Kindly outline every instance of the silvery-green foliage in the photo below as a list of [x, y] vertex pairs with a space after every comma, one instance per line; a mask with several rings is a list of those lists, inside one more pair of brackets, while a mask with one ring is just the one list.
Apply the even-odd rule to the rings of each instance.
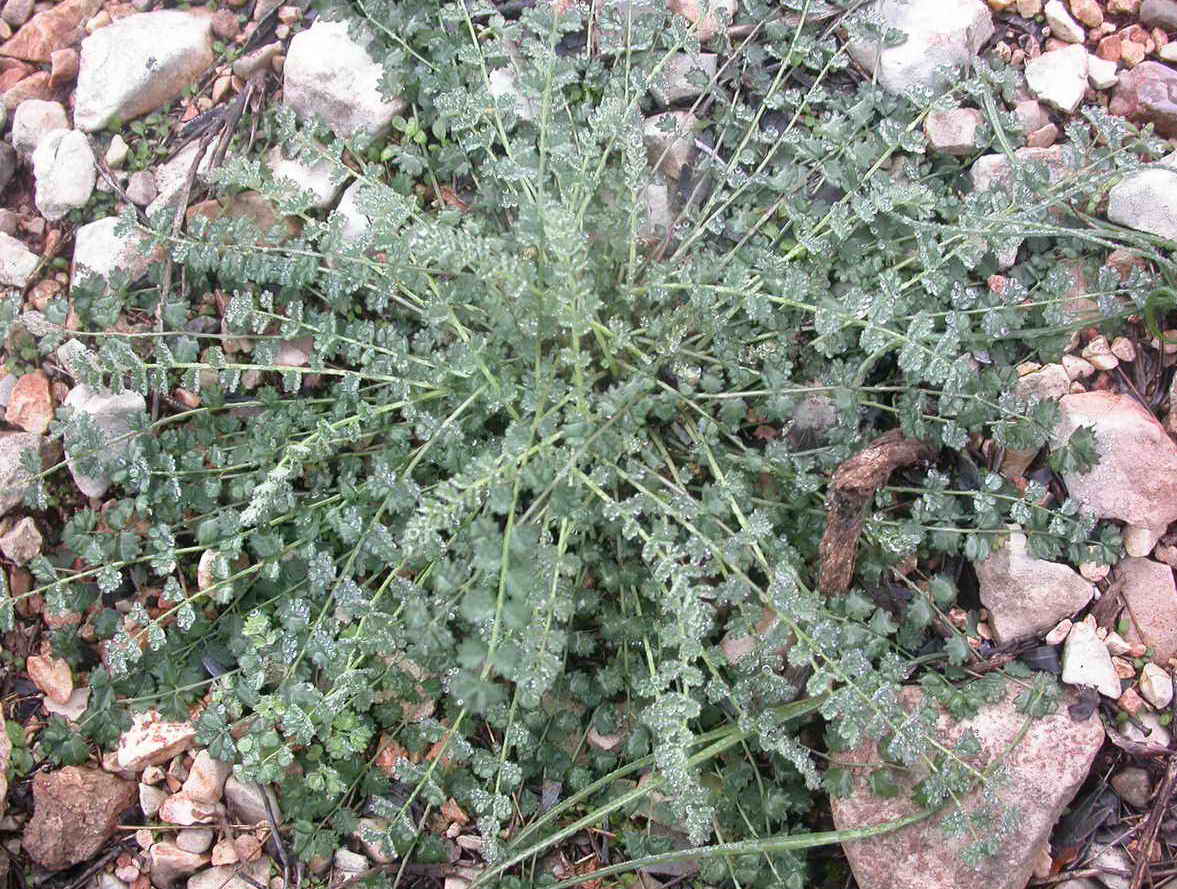
[[[335, 10], [372, 31], [387, 91], [411, 103], [388, 139], [363, 146], [279, 110], [263, 123], [270, 138], [307, 162], [323, 160], [355, 184], [368, 229], [349, 241], [340, 212], [322, 212], [253, 157], [234, 157], [214, 176], [219, 191], [257, 190], [301, 227], [280, 243], [245, 219], [196, 222], [178, 236], [156, 229], [195, 305], [223, 304], [223, 316], [192, 319], [174, 291], [154, 324], [128, 337], [111, 327], [120, 316], [156, 318], [159, 279], [79, 286], [71, 298], [81, 325], [68, 370], [76, 381], [162, 400], [137, 429], [129, 456], [112, 462], [92, 424], [63, 412], [53, 428], [84, 471], [112, 471], [114, 506], [73, 512], [61, 539], [71, 558], [35, 561], [35, 586], [53, 612], [93, 609], [104, 665], [92, 673], [94, 714], [113, 714], [115, 694], [181, 716], [201, 696], [200, 740], [248, 779], [279, 785], [300, 855], [328, 854], [371, 813], [375, 842], [425, 855], [421, 810], [454, 799], [472, 816], [489, 861], [514, 855], [513, 836], [540, 813], [544, 786], [575, 792], [622, 765], [649, 755], [673, 822], [696, 843], [798, 831], [820, 783], [835, 791], [842, 779], [810, 750], [819, 736], [779, 709], [800, 696], [818, 696], [826, 748], [847, 749], [879, 737], [891, 762], [932, 768], [920, 792], [931, 805], [973, 787], [967, 752], [941, 743], [931, 707], [907, 715], [898, 696], [916, 677], [913, 652], [937, 649], [953, 670], [974, 654], [943, 618], [957, 592], [946, 574], [910, 584], [900, 606], [879, 604], [891, 567], [912, 553], [947, 567], [983, 557], [1010, 520], [1027, 530], [1035, 554], [1078, 561], [1115, 558], [1119, 539], [1070, 504], [1046, 507], [1039, 486], [1020, 491], [979, 461], [976, 436], [1013, 448], [1041, 447], [1054, 420], [1053, 404], [1027, 404], [1012, 395], [1018, 360], [1054, 357], [1067, 336], [1065, 259], [1098, 266], [1115, 237], [1081, 218], [1147, 147], [1121, 123], [1093, 111], [1070, 128], [1076, 171], [1057, 182], [1028, 164], [991, 192], [973, 192], [965, 162], [927, 151], [922, 116], [967, 102], [984, 110], [992, 152], [1022, 138], [995, 100], [1016, 88], [1015, 72], [977, 65], [943, 96], [894, 98], [856, 75], [829, 27], [786, 27], [770, 2], [742, 3], [743, 22], [766, 22], [747, 46], [722, 45], [726, 65], [698, 102], [694, 158], [673, 182], [654, 173], [642, 119], [658, 110], [649, 94], [673, 53], [699, 51], [696, 39], [658, 3], [606, 4], [590, 38], [578, 6], [559, 16], [544, 2], [506, 20], [488, 3], [360, 0]], [[937, 456], [878, 493], [865, 525], [854, 590], [832, 597], [814, 592], [829, 473], [892, 426], [930, 443]], [[13, 300], [0, 301], [0, 329], [46, 354], [66, 341], [64, 298], [25, 322]], [[707, 870], [711, 883], [805, 886], [805, 862], [789, 854]], [[1109, 316], [1149, 304], [1156, 280], [1095, 273], [1097, 306]], [[739, 726], [748, 750], [701, 765], [696, 738], [723, 723]], [[645, 231], [647, 188], [665, 184], [676, 219], [665, 239]], [[305, 366], [278, 365], [282, 343], [310, 343]], [[996, 252], [1018, 244], [1023, 252], [995, 289]], [[1089, 464], [1091, 439], [1078, 436], [1059, 459]], [[45, 504], [61, 468], [32, 486], [29, 504]], [[375, 763], [388, 740], [407, 751], [387, 773]], [[494, 96], [490, 77], [508, 70], [518, 94]], [[961, 709], [989, 693], [981, 687], [944, 700]], [[107, 603], [139, 592], [147, 605], [121, 611]], [[97, 718], [84, 729], [94, 738], [121, 723]], [[177, 387], [200, 397], [194, 409], [173, 399]]]

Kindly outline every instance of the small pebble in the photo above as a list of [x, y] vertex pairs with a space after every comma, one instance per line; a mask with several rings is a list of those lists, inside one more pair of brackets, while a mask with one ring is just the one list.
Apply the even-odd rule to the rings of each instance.
[[1151, 794], [1151, 782], [1147, 771], [1137, 767], [1129, 767], [1123, 769], [1111, 778], [1112, 786], [1123, 801], [1137, 809], [1143, 809], [1147, 807]]
[[1115, 338], [1111, 344], [1110, 349], [1111, 353], [1117, 357], [1120, 361], [1127, 362], [1133, 362], [1136, 358], [1136, 354], [1134, 345], [1131, 340], [1121, 336]]
[[1173, 697], [1173, 680], [1167, 671], [1153, 663], [1148, 663], [1142, 670], [1138, 686], [1141, 694], [1151, 705], [1159, 710], [1168, 707]]

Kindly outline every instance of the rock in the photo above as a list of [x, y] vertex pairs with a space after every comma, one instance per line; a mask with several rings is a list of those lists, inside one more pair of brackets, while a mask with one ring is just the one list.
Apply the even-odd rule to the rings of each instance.
[[300, 190], [312, 192], [313, 200], [311, 206], [317, 209], [325, 209], [333, 203], [340, 193], [347, 178], [346, 170], [342, 170], [338, 164], [325, 159], [309, 164], [301, 160], [284, 157], [281, 145], [275, 145], [266, 157], [274, 179], [278, 181], [287, 180]]
[[958, 108], [950, 111], [929, 113], [925, 119], [924, 128], [932, 149], [938, 152], [956, 156], [967, 155], [977, 149], [977, 131], [984, 118], [979, 110], [968, 108]]
[[669, 0], [668, 7], [671, 12], [687, 19], [695, 29], [700, 42], [706, 42], [714, 37], [733, 21], [738, 7], [737, 0]]
[[[1161, 722], [1158, 714], [1151, 712], [1141, 712], [1136, 715], [1136, 719], [1144, 726], [1143, 730], [1130, 722], [1125, 725], [1123, 733], [1129, 740], [1161, 747], [1168, 747], [1171, 740], [1171, 735], [1169, 731]], [[1128, 884], [1126, 880], [1123, 885], [1127, 888]]]
[[[1056, 146], [1049, 148], [1021, 148], [1014, 151], [1014, 159], [1018, 164], [1035, 163], [1043, 163], [1046, 167], [1050, 184], [1054, 184], [1073, 171], [1075, 164], [1074, 154], [1068, 146]], [[1009, 159], [1003, 154], [986, 154], [976, 159], [969, 171], [974, 190], [985, 191], [995, 187], [1006, 187], [1011, 181], [1012, 177]]]
[[653, 165], [668, 178], [675, 180], [679, 178], [682, 167], [689, 164], [695, 153], [694, 132], [698, 119], [690, 111], [671, 111], [654, 115], [646, 119], [643, 136], [648, 158]]
[[[166, 208], [175, 206], [181, 198], [184, 186], [199, 149], [199, 140], [195, 140], [183, 148], [170, 160], [154, 169], [153, 174], [158, 196], [146, 207], [147, 216], [152, 218]], [[215, 145], [209, 144], [199, 164], [195, 181], [204, 183], [211, 167], [212, 156], [215, 152]]]
[[1038, 99], [1066, 113], [1074, 112], [1083, 98], [1087, 84], [1087, 51], [1080, 45], [1074, 45], [1048, 52], [1026, 62], [1025, 71], [1027, 86]]
[[284, 66], [283, 101], [303, 119], [321, 117], [337, 136], [344, 138], [360, 135], [376, 139], [391, 129], [392, 119], [408, 106], [402, 98], [386, 99], [379, 88], [384, 68], [371, 57], [364, 45], [350, 36], [347, 22], [329, 22], [318, 18], [311, 27], [295, 35], [290, 43]]
[[[1022, 817], [1017, 834], [1009, 838], [993, 857], [982, 858], [976, 870], [962, 861], [962, 852], [973, 840], [967, 835], [946, 836], [940, 826], [946, 816], [958, 810], [952, 804], [933, 818], [881, 836], [844, 843], [843, 848], [860, 889], [976, 889], [1023, 889], [1030, 877], [1038, 849], [1048, 841], [1052, 826], [1083, 782], [1104, 738], [1099, 716], [1072, 722], [1065, 703], [1049, 716], [1029, 722], [1024, 737], [1005, 758], [1010, 779], [994, 790], [1001, 805], [1016, 807]], [[895, 775], [901, 791], [891, 799], [877, 796], [870, 790], [864, 769], [856, 769], [850, 797], [831, 800], [836, 829], [860, 828], [916, 813], [909, 791], [924, 775], [921, 765], [909, 773]], [[974, 731], [984, 752], [977, 765], [989, 764], [1002, 755], [1027, 724], [1026, 717], [1016, 709], [1017, 688], [1010, 684], [1002, 701], [984, 706], [976, 718], [956, 723], [939, 709], [936, 737], [956, 739], [968, 728]], [[874, 743], [835, 756], [839, 765], [880, 761]], [[904, 708], [912, 712], [924, 701], [921, 688], [904, 688], [901, 698]], [[979, 794], [974, 792], [963, 799], [966, 813], [979, 809]]]
[[149, 851], [151, 863], [150, 879], [153, 885], [159, 889], [170, 889], [176, 881], [193, 873], [209, 863], [209, 855], [189, 852], [182, 849], [173, 842], [167, 840], [152, 844]]
[[65, 0], [51, 8], [35, 15], [21, 27], [17, 33], [0, 47], [0, 55], [29, 61], [46, 63], [51, 61], [51, 54], [78, 41], [82, 34], [82, 24], [96, 13], [102, 6], [101, 0]]
[[1122, 800], [1135, 808], [1142, 809], [1147, 808], [1151, 793], [1151, 783], [1147, 770], [1136, 767], [1129, 767], [1120, 770], [1117, 774], [1113, 776], [1110, 783]]
[[1084, 29], [1074, 20], [1060, 0], [1048, 0], [1044, 7], [1044, 11], [1047, 25], [1051, 28], [1051, 35], [1067, 43], [1080, 44], [1086, 39]]
[[1089, 53], [1087, 61], [1087, 74], [1090, 85], [1096, 89], [1107, 89], [1116, 85], [1118, 79], [1116, 62], [1102, 59], [1095, 55]]
[[233, 843], [229, 838], [225, 837], [218, 841], [214, 846], [211, 853], [211, 862], [214, 867], [219, 866], [234, 864], [240, 860]]
[[1122, 538], [1125, 550], [1129, 556], [1138, 557], [1148, 556], [1153, 550], [1162, 533], [1160, 530], [1127, 525], [1122, 534]]
[[360, 209], [360, 191], [365, 187], [366, 183], [357, 181], [346, 188], [334, 212], [342, 221], [342, 237], [345, 244], [355, 243], [363, 240], [371, 229], [371, 221], [368, 215]]
[[268, 858], [261, 858], [246, 865], [243, 870], [248, 880], [238, 873], [238, 868], [232, 866], [214, 867], [193, 875], [187, 882], [187, 889], [255, 889], [258, 885], [267, 886], [269, 882], [270, 862]]
[[980, 590], [981, 601], [990, 613], [990, 624], [995, 642], [1000, 645], [1014, 640], [1037, 635], [1084, 607], [1092, 598], [1094, 591], [1092, 584], [1066, 565], [1036, 558], [1027, 552], [1027, 537], [1020, 531], [1013, 531], [1007, 537], [1004, 545], [984, 560], [975, 564]]
[[282, 52], [284, 45], [280, 42], [273, 42], [257, 48], [235, 60], [232, 65], [232, 73], [243, 80], [247, 80], [259, 71], [270, 68], [274, 58]]
[[108, 217], [83, 225], [76, 231], [71, 283], [93, 276], [108, 278], [112, 272], [119, 271], [126, 275], [131, 283], [146, 275], [150, 267], [161, 258], [160, 252], [146, 250], [150, 237], [134, 229], [125, 235], [116, 234], [120, 221], [117, 217]]
[[135, 172], [129, 178], [125, 190], [128, 199], [137, 206], [147, 206], [158, 196], [154, 178], [151, 172], [143, 170]]
[[507, 99], [506, 106], [522, 121], [534, 121], [539, 115], [541, 111], [541, 103], [533, 97], [529, 97], [519, 88], [516, 75], [512, 70], [505, 68], [498, 68], [490, 72], [488, 82], [488, 92], [494, 99]]
[[1173, 571], [1168, 565], [1147, 559], [1130, 557], [1120, 561], [1115, 568], [1114, 581], [1122, 593], [1130, 626], [1124, 638], [1131, 643], [1141, 642], [1153, 648], [1153, 662], [1164, 664], [1177, 653], [1177, 586], [1174, 582]]
[[1177, 136], [1177, 71], [1159, 62], [1145, 61], [1119, 75], [1117, 88], [1107, 108], [1112, 114], [1122, 116], [1138, 124], [1153, 122], [1159, 135], [1166, 137]]
[[12, 113], [22, 102], [32, 99], [48, 101], [55, 98], [53, 90], [50, 86], [50, 72], [36, 71], [23, 78], [3, 92], [2, 100], [4, 111], [8, 114]]
[[117, 759], [120, 770], [138, 772], [150, 765], [156, 765], [166, 762], [178, 754], [190, 748], [195, 740], [195, 729], [191, 723], [163, 721], [157, 711], [151, 710], [135, 715], [132, 727], [121, 735], [117, 749]]
[[[138, 786], [139, 804], [145, 818], [154, 819], [161, 805], [168, 798], [168, 793], [162, 788], [141, 782]], [[191, 851], [204, 851], [202, 850], [187, 850]]]
[[1139, 685], [1139, 691], [1148, 703], [1158, 710], [1162, 710], [1168, 707], [1173, 697], [1173, 683], [1172, 678], [1168, 672], [1154, 663], [1147, 663], [1141, 670]]
[[229, 9], [222, 8], [213, 13], [211, 24], [212, 32], [217, 39], [224, 41], [232, 41], [240, 32], [240, 23], [236, 15]]
[[68, 663], [63, 659], [50, 656], [31, 655], [26, 660], [26, 669], [31, 680], [42, 693], [57, 703], [64, 703], [68, 701], [74, 689], [72, 673]]
[[188, 222], [199, 216], [213, 221], [224, 217], [249, 219], [263, 234], [261, 243], [279, 243], [291, 237], [297, 237], [302, 227], [295, 216], [280, 216], [272, 202], [258, 191], [246, 191], [216, 199], [209, 199], [189, 208], [187, 215]]
[[45, 440], [42, 436], [30, 433], [0, 433], [0, 517], [22, 502], [32, 477], [22, 466], [21, 455], [30, 450], [40, 454], [41, 447]]
[[76, 80], [80, 65], [80, 56], [77, 50], [69, 48], [52, 51], [50, 60], [51, 68], [49, 83], [52, 88], [56, 89], [72, 83]]
[[168, 797], [161, 805], [157, 814], [161, 820], [169, 823], [181, 825], [204, 824], [215, 822], [224, 812], [224, 808], [219, 803], [190, 797], [184, 791]]
[[84, 133], [76, 130], [57, 130], [43, 136], [32, 156], [34, 174], [36, 182], [35, 202], [38, 210], [49, 222], [61, 219], [71, 210], [85, 206], [94, 190], [97, 173], [93, 152]]
[[7, 0], [4, 5], [3, 11], [0, 15], [4, 22], [16, 29], [25, 24], [32, 15], [34, 7], [34, 0]]
[[694, 83], [703, 77], [710, 81], [715, 77], [718, 67], [718, 56], [713, 53], [701, 53], [696, 56], [686, 52], [680, 52], [672, 55], [667, 61], [655, 82], [651, 84], [650, 92], [661, 105], [665, 106], [695, 98], [702, 94], [703, 88]]
[[1105, 846], [1103, 847], [1093, 847], [1089, 863], [1093, 867], [1104, 871], [1100, 876], [1100, 882], [1108, 889], [1129, 889], [1131, 881], [1129, 877], [1121, 876], [1118, 872], [1126, 872], [1131, 875], [1133, 868], [1133, 862], [1123, 850], [1116, 846]]
[[383, 837], [387, 831], [388, 823], [387, 819], [369, 818], [360, 818], [356, 828], [352, 835], [359, 843], [368, 859], [377, 864], [388, 864], [395, 860], [396, 856], [394, 852], [386, 851], [386, 842]]
[[5, 415], [6, 422], [19, 427], [27, 432], [42, 434], [47, 430], [54, 414], [48, 379], [41, 370], [22, 375], [17, 381], [12, 391]]
[[206, 828], [190, 828], [177, 832], [175, 841], [178, 847], [186, 851], [198, 854], [206, 852], [211, 848], [214, 837], [213, 830]]
[[[224, 799], [230, 812], [240, 823], [247, 824], [269, 823], [266, 812], [262, 789], [254, 783], [243, 782], [231, 775], [226, 781], [224, 787]], [[264, 794], [269, 798], [271, 809], [277, 823], [281, 823], [281, 811], [276, 797], [273, 791], [266, 787]]]
[[889, 92], [903, 93], [914, 87], [941, 87], [946, 84], [937, 69], [944, 66], [955, 68], [969, 64], [980, 48], [995, 32], [989, 8], [980, 0], [881, 0], [875, 8], [883, 24], [906, 33], [906, 40], [897, 46], [885, 47], [877, 40], [853, 40], [848, 45], [850, 56], [870, 75], [877, 74], [878, 83]]
[[129, 153], [129, 147], [120, 134], [115, 134], [112, 138], [105, 154], [105, 160], [108, 166], [113, 170], [121, 169], [124, 165]]
[[1064, 644], [1062, 662], [1062, 682], [1071, 685], [1080, 685], [1096, 688], [1101, 694], [1114, 700], [1121, 695], [1120, 682], [1110, 655], [1102, 640], [1097, 637], [1094, 628], [1086, 622], [1078, 622], [1073, 625]]
[[88, 859], [98, 851], [114, 831], [122, 811], [133, 803], [135, 796], [135, 784], [101, 771], [70, 766], [54, 772], [38, 772], [33, 779], [34, 813], [24, 832], [22, 845], [36, 863], [48, 870], [58, 871]]
[[82, 44], [75, 99], [75, 126], [89, 132], [101, 129], [115, 119], [127, 121], [152, 112], [175, 98], [214, 62], [210, 17], [174, 10], [161, 10], [129, 16], [91, 34]]
[[87, 709], [90, 688], [75, 688], [65, 703], [58, 703], [47, 696], [41, 701], [45, 710], [49, 715], [58, 715], [71, 722], [77, 722]]
[[252, 834], [244, 833], [237, 836], [234, 841], [234, 850], [238, 857], [238, 861], [253, 861], [258, 859], [261, 855], [262, 850], [261, 845], [257, 838]]
[[1018, 121], [1024, 133], [1029, 133], [1040, 129], [1051, 122], [1047, 113], [1036, 100], [1025, 100], [1015, 105], [1013, 111], [1015, 117]]
[[674, 219], [669, 188], [664, 182], [653, 182], [644, 187], [642, 193], [643, 203], [646, 209], [645, 217], [638, 229], [637, 238], [643, 241], [652, 241], [664, 238], [669, 231]]
[[1177, 2], [1173, 0], [1143, 0], [1139, 12], [1139, 19], [1142, 24], [1150, 28], [1158, 27], [1166, 31], [1177, 31]]
[[368, 869], [370, 865], [367, 859], [362, 855], [341, 847], [335, 851], [333, 858], [336, 870], [342, 874], [352, 875], [360, 873]]
[[29, 156], [34, 152], [41, 139], [52, 131], [69, 129], [69, 124], [65, 109], [59, 102], [28, 99], [17, 106], [12, 118], [11, 140], [13, 148], [22, 155]]
[[1104, 21], [1103, 13], [1096, 0], [1069, 0], [1070, 10], [1075, 19], [1086, 27], [1095, 29], [1100, 27]]
[[[124, 458], [131, 448], [132, 438], [132, 420], [146, 411], [146, 400], [137, 392], [128, 391], [118, 394], [92, 389], [84, 384], [79, 384], [69, 391], [64, 402], [66, 406], [89, 416], [100, 432], [105, 447], [101, 455], [103, 462]], [[109, 489], [111, 482], [110, 476], [101, 470], [93, 474], [83, 465], [87, 459], [96, 456], [83, 449], [77, 433], [67, 429], [65, 437], [67, 464], [71, 475], [82, 493], [90, 497], [100, 497]]]
[[23, 289], [39, 264], [40, 260], [36, 254], [26, 248], [24, 244], [10, 235], [0, 232], [0, 284]]
[[1139, 527], [1163, 529], [1177, 517], [1177, 447], [1154, 417], [1130, 396], [1101, 391], [1070, 394], [1060, 399], [1060, 420], [1052, 434], [1052, 447], [1060, 447], [1079, 426], [1094, 426], [1095, 448], [1101, 460], [1089, 473], [1067, 472], [1063, 477], [1069, 493], [1083, 508], [1091, 510], [1099, 517], [1119, 520]]
[[1109, 220], [1135, 230], [1157, 235], [1170, 240], [1177, 239], [1177, 172], [1168, 169], [1155, 168], [1132, 172], [1108, 191], [1107, 216]]
[[232, 765], [213, 758], [205, 749], [197, 754], [182, 788], [182, 792], [193, 799], [218, 802], [222, 797], [226, 780], [232, 772]]

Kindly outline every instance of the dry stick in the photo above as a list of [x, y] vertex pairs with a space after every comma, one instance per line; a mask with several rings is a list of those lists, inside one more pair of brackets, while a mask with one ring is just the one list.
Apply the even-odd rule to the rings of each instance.
[[1163, 780], [1147, 819], [1139, 845], [1139, 852], [1134, 869], [1130, 889], [1141, 889], [1149, 866], [1149, 860], [1154, 842], [1174, 791], [1177, 778], [1177, 757], [1170, 756], [1169, 763]]
[[[180, 193], [171, 228], [171, 240], [177, 239], [184, 220], [194, 181], [206, 150], [217, 130], [212, 129], [201, 137], [195, 156]], [[162, 335], [163, 329], [163, 309], [170, 290], [174, 264], [169, 250], [165, 256], [164, 271], [162, 276], [156, 313], [156, 325], [158, 333]], [[158, 389], [153, 393], [152, 408], [152, 421], [158, 420], [160, 396]]]

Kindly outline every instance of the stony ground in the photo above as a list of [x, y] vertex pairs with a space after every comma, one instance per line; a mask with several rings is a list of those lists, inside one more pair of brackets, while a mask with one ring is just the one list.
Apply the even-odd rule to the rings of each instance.
[[[1058, 364], [1022, 366], [1018, 394], [1061, 402], [1063, 438], [1078, 426], [1095, 426], [1103, 458], [1093, 475], [1064, 477], [1068, 492], [1102, 517], [1123, 523], [1126, 557], [1114, 570], [1035, 559], [1018, 533], [976, 569], [983, 608], [951, 615], [980, 651], [1025, 641], [1074, 691], [1071, 709], [1034, 727], [1012, 765], [1011, 800], [1024, 810], [1024, 848], [993, 863], [980, 883], [925, 825], [845, 850], [861, 888], [906, 887], [1141, 886], [1148, 865], [1161, 886], [1177, 846], [1177, 819], [1167, 809], [1176, 774], [1170, 764], [1173, 671], [1177, 663], [1177, 534], [1168, 530], [1177, 517], [1177, 343], [1131, 333], [1108, 339], [1095, 327], [1081, 333]], [[142, 275], [154, 258], [115, 231], [114, 216], [128, 205], [148, 213], [181, 203], [191, 216], [245, 215], [268, 227], [280, 218], [258, 194], [205, 198], [202, 183], [218, 143], [178, 140], [184, 123], [254, 114], [267, 103], [283, 103], [302, 117], [321, 116], [338, 135], [384, 133], [406, 103], [379, 94], [379, 67], [341, 24], [317, 21], [314, 10], [273, 0], [235, 0], [209, 8], [163, 9], [157, 1], [7, 0], [0, 15], [0, 81], [6, 137], [0, 144], [0, 283], [22, 300], [27, 323], [35, 324], [51, 301], [89, 273]], [[117, 745], [84, 767], [32, 768], [28, 756], [48, 715], [82, 719], [90, 692], [86, 678], [41, 645], [41, 629], [63, 619], [87, 627], [90, 615], [51, 616], [35, 598], [20, 605], [21, 628], [5, 637], [4, 713], [9, 731], [0, 737], [0, 837], [10, 886], [30, 881], [103, 889], [280, 887], [297, 876], [281, 838], [281, 801], [195, 747], [193, 726], [145, 714]], [[892, 24], [908, 33], [908, 43], [881, 52], [868, 44], [849, 47], [862, 72], [892, 91], [923, 80], [934, 63], [965, 64], [978, 54], [1022, 69], [1025, 87], [1008, 107], [1024, 132], [1015, 157], [1039, 159], [1060, 175], [1074, 162], [1062, 128], [1080, 107], [1094, 105], [1177, 137], [1177, 0], [992, 0], [915, 0], [905, 7], [882, 0]], [[21, 506], [23, 472], [16, 457], [24, 448], [60, 449], [45, 436], [60, 404], [90, 413], [110, 440], [126, 432], [143, 398], [91, 390], [69, 373], [74, 340], [41, 368], [5, 374], [21, 362], [9, 343], [0, 354], [0, 566], [14, 595], [30, 589], [29, 559], [59, 545], [60, 530]], [[1114, 187], [1104, 212], [1110, 222], [1177, 240], [1177, 157], [1171, 159]], [[965, 108], [929, 116], [925, 130], [932, 150], [972, 159], [973, 187], [985, 190], [1009, 176], [1009, 157], [976, 154], [982, 111]], [[345, 180], [284, 157], [279, 147], [264, 157], [272, 171], [315, 193], [320, 209], [341, 214], [347, 238], [369, 226]], [[461, 808], [453, 803], [439, 826], [454, 847], [453, 864], [432, 875], [455, 889], [478, 863], [479, 842]], [[310, 866], [308, 875], [339, 883], [389, 860], [362, 836]], [[695, 120], [674, 105], [697, 95], [688, 71], [715, 72], [716, 54], [681, 58], [660, 101], [683, 129]], [[902, 802], [872, 800], [860, 790], [834, 808], [835, 824], [849, 827], [905, 813]], [[1018, 730], [1010, 701], [994, 705], [973, 722], [986, 747], [999, 751]], [[650, 120], [647, 146], [672, 178], [694, 145]], [[670, 0], [707, 41], [726, 23], [689, 0]], [[100, 510], [111, 479], [89, 476], [69, 465], [81, 496]], [[667, 185], [648, 190], [651, 229], [668, 222]], [[1000, 464], [1006, 477], [1021, 480], [1036, 454], [1010, 451]], [[284, 345], [277, 364], [303, 365], [309, 344], [295, 340]], [[1141, 259], [1117, 250], [1106, 261], [1123, 279]], [[1083, 312], [1089, 283], [1075, 267], [1072, 309]], [[514, 75], [504, 69], [491, 75], [492, 90], [511, 96]], [[735, 0], [727, 0], [733, 34], [749, 32]], [[1087, 820], [1059, 817], [1086, 804], [1103, 814]], [[1141, 839], [1149, 829], [1160, 839], [1150, 855]], [[176, 389], [176, 404], [195, 404], [198, 396]], [[853, 752], [852, 761], [876, 755], [870, 747]], [[1009, 282], [994, 274], [988, 285], [998, 291]]]

